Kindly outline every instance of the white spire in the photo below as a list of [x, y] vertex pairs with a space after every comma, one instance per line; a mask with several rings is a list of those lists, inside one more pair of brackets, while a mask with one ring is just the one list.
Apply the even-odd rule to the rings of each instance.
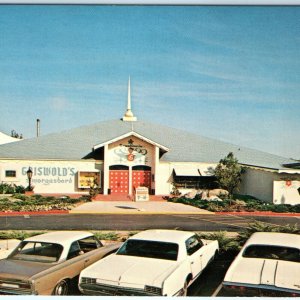
[[129, 75], [128, 86], [128, 90], [127, 105], [127, 109], [122, 119], [124, 121], [136, 121], [137, 119], [133, 114], [133, 112], [131, 110], [131, 90], [130, 81], [130, 77]]
[[131, 97], [130, 82], [130, 77], [129, 75], [128, 86], [128, 94], [127, 107], [127, 111], [130, 110], [131, 110]]

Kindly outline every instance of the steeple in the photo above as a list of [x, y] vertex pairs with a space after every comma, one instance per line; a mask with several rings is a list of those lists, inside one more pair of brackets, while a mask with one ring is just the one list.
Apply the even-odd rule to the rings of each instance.
[[124, 121], [137, 121], [137, 118], [134, 116], [132, 111], [131, 110], [131, 92], [130, 87], [131, 89], [130, 82], [130, 77], [129, 75], [128, 86], [128, 92], [127, 105], [127, 109], [122, 119]]

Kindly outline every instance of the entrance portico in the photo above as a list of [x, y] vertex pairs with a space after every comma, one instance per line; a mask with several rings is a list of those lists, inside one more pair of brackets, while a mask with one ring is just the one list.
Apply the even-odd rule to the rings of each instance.
[[154, 193], [155, 189], [155, 176], [159, 162], [159, 152], [168, 152], [168, 148], [158, 144], [134, 132], [132, 132], [107, 142], [107, 143], [95, 146], [94, 149], [104, 147], [103, 180], [103, 194], [134, 195], [135, 189], [141, 186], [147, 187], [150, 193]]

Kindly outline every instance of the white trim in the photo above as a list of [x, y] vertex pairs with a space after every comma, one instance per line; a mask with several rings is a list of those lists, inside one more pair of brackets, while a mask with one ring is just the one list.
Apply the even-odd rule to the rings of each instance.
[[247, 168], [251, 169], [264, 171], [274, 173], [278, 173], [278, 169], [272, 168], [259, 167], [259, 166], [248, 165], [240, 163], [239, 163], [241, 166]]
[[127, 133], [123, 135], [122, 135], [110, 140], [103, 143], [99, 144], [93, 146], [93, 150], [95, 150], [104, 146], [112, 143], [122, 139], [130, 136], [134, 136], [142, 140], [158, 147], [168, 152], [169, 150], [168, 148], [153, 141], [133, 131]]
[[290, 170], [282, 169], [283, 170], [278, 170], [278, 173], [282, 173], [295, 174], [300, 174], [300, 170], [296, 170], [294, 169]]

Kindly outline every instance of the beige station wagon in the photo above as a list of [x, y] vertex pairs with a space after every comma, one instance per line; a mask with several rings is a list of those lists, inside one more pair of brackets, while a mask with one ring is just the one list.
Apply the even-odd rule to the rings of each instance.
[[79, 274], [86, 267], [106, 256], [114, 252], [120, 247], [121, 243], [114, 243], [104, 246], [92, 233], [76, 231], [58, 231], [43, 234], [28, 238], [21, 242], [17, 247], [6, 259], [0, 260], [0, 294], [23, 295], [67, 295], [70, 290], [70, 285], [73, 283], [77, 284]]

